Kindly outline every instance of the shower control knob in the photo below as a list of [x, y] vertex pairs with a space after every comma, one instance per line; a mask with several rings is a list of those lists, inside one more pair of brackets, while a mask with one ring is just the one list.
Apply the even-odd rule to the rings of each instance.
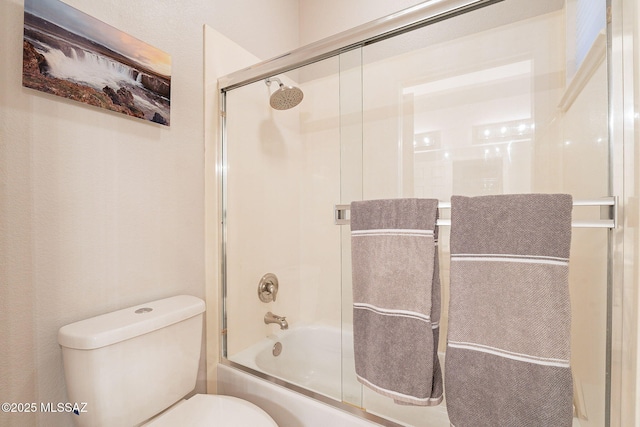
[[260, 280], [258, 287], [258, 294], [260, 301], [267, 303], [272, 301], [276, 301], [276, 297], [278, 290], [278, 280], [275, 274], [271, 273], [266, 273]]

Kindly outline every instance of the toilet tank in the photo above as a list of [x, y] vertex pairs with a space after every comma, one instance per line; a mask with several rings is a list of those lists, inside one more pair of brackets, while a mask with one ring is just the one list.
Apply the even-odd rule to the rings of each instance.
[[62, 349], [66, 384], [69, 402], [78, 404], [85, 410], [73, 416], [77, 426], [136, 426], [172, 405], [194, 389], [197, 376], [201, 351], [203, 315], [205, 308], [204, 301], [193, 296], [181, 295], [152, 302], [109, 313], [64, 326], [59, 330], [58, 341]]

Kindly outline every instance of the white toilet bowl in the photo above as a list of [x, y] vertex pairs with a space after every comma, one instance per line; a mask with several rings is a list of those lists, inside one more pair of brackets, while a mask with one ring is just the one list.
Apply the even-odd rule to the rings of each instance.
[[278, 427], [274, 420], [263, 410], [250, 402], [230, 396], [198, 394], [186, 400], [181, 401], [165, 412], [148, 422], [144, 427], [173, 427], [177, 426], [200, 427]]

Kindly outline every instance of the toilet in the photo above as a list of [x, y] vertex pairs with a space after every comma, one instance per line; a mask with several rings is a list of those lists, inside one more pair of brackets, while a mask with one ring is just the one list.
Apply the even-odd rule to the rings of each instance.
[[187, 426], [254, 427], [277, 427], [275, 421], [264, 411], [252, 403], [230, 396], [200, 394], [184, 399], [195, 387], [199, 364], [201, 348], [204, 301], [192, 296], [180, 295], [105, 314], [64, 326], [58, 331], [58, 341], [62, 349], [65, 377], [69, 401], [79, 404], [80, 410], [73, 417], [77, 427], [145, 426], [152, 427]]

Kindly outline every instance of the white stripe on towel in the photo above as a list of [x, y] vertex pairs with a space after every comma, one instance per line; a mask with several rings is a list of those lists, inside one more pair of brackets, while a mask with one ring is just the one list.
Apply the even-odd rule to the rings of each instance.
[[381, 315], [402, 317], [415, 318], [422, 321], [430, 322], [430, 316], [417, 312], [407, 310], [395, 309], [386, 309], [375, 306], [371, 304], [361, 303], [353, 303], [354, 309], [363, 309], [371, 311]]
[[420, 398], [413, 396], [401, 393], [391, 390], [385, 389], [374, 384], [362, 377], [358, 375], [356, 375], [359, 381], [367, 385], [371, 388], [375, 390], [381, 391], [388, 396], [396, 396], [394, 397], [410, 400], [414, 402], [418, 402], [427, 403], [431, 406], [439, 404], [443, 399], [442, 395], [435, 397], [424, 398]]
[[458, 348], [481, 352], [492, 354], [501, 357], [539, 365], [560, 367], [565, 368], [569, 368], [570, 364], [569, 360], [552, 358], [546, 358], [530, 355], [513, 352], [489, 346], [473, 343], [464, 342], [448, 341], [447, 345], [454, 348]]
[[416, 229], [369, 229], [365, 230], [351, 230], [352, 237], [379, 236], [383, 235], [394, 236], [402, 236], [425, 237], [431, 237], [435, 234], [433, 230]]
[[451, 261], [466, 261], [475, 262], [479, 261], [496, 262], [529, 263], [555, 265], [568, 266], [569, 260], [566, 258], [523, 255], [501, 254], [451, 254]]

